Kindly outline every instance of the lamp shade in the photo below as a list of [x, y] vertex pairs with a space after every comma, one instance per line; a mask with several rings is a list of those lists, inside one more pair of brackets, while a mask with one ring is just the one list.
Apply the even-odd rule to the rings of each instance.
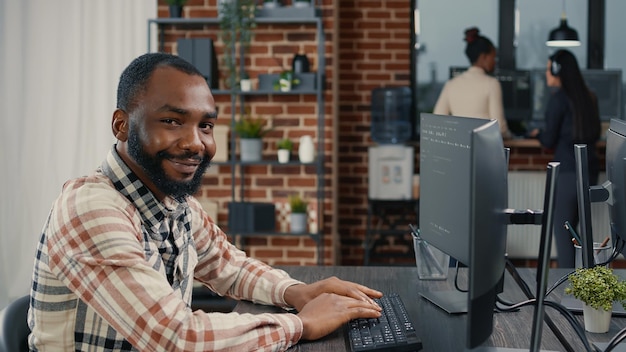
[[580, 46], [581, 44], [579, 40], [578, 34], [576, 30], [568, 26], [566, 18], [562, 18], [559, 27], [556, 28], [550, 31], [549, 38], [545, 45], [552, 47], [571, 47]]

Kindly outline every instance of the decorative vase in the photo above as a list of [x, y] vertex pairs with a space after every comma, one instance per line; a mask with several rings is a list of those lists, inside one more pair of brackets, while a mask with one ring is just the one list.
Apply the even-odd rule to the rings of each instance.
[[292, 72], [295, 74], [302, 73], [306, 73], [310, 71], [310, 64], [308, 59], [306, 55], [297, 53], [294, 57], [292, 61]]
[[278, 159], [279, 163], [285, 163], [289, 162], [290, 158], [291, 151], [287, 149], [280, 149], [277, 151]]
[[585, 330], [592, 333], [605, 333], [609, 331], [609, 328], [612, 314], [612, 310], [606, 311], [603, 309], [596, 309], [589, 306], [583, 303], [583, 316], [584, 320]]
[[291, 213], [290, 218], [290, 232], [293, 233], [303, 233], [307, 232], [307, 214], [305, 213]]
[[262, 140], [259, 138], [240, 138], [240, 153], [241, 161], [245, 161], [252, 162], [261, 160], [262, 150]]
[[300, 136], [300, 143], [298, 151], [299, 158], [300, 162], [305, 163], [310, 163], [314, 161], [315, 154], [313, 142], [312, 137], [308, 135]]

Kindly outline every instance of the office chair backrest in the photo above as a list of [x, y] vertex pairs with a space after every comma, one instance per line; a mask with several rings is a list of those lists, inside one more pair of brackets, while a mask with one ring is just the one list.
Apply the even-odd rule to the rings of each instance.
[[29, 303], [30, 297], [27, 295], [16, 300], [0, 311], [0, 352], [16, 352], [29, 351], [28, 346], [28, 335], [31, 333], [27, 323], [27, 315], [29, 307]]

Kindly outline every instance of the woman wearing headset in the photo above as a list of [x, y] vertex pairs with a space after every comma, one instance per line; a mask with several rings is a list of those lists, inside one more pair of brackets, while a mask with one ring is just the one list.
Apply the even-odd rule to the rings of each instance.
[[556, 197], [554, 219], [554, 235], [556, 240], [557, 258], [558, 266], [564, 268], [573, 268], [575, 263], [575, 252], [570, 235], [564, 226], [566, 220], [576, 229], [579, 221], [577, 202], [574, 145], [579, 144], [587, 144], [589, 181], [591, 185], [598, 183], [599, 162], [596, 152], [596, 144], [600, 137], [601, 129], [597, 99], [593, 92], [589, 90], [582, 76], [575, 56], [567, 50], [557, 50], [548, 60], [546, 70], [546, 81], [548, 86], [556, 89], [549, 99], [545, 113], [545, 128], [541, 130], [534, 130], [530, 135], [538, 138], [542, 146], [554, 151], [554, 160], [560, 162], [560, 169]]

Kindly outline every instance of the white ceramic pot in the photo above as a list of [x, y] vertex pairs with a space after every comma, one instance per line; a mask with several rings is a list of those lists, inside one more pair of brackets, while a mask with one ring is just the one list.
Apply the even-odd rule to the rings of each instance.
[[260, 161], [262, 154], [262, 140], [257, 138], [240, 138], [240, 155], [241, 161]]
[[289, 162], [290, 158], [291, 151], [286, 149], [280, 149], [277, 151], [278, 159], [279, 163], [285, 163]]
[[609, 328], [612, 314], [611, 310], [607, 311], [600, 309], [596, 309], [589, 306], [583, 303], [583, 316], [584, 320], [585, 330], [592, 333], [605, 333], [609, 331]]
[[251, 81], [250, 79], [243, 79], [241, 80], [240, 81], [240, 87], [241, 91], [246, 92], [250, 91], [252, 86]]
[[307, 223], [307, 214], [305, 213], [292, 213], [290, 216], [290, 232], [293, 233], [303, 233], [307, 232], [308, 228]]
[[311, 136], [306, 135], [300, 137], [300, 142], [298, 152], [300, 162], [305, 163], [309, 163], [313, 162], [315, 157], [315, 153], [313, 141]]

